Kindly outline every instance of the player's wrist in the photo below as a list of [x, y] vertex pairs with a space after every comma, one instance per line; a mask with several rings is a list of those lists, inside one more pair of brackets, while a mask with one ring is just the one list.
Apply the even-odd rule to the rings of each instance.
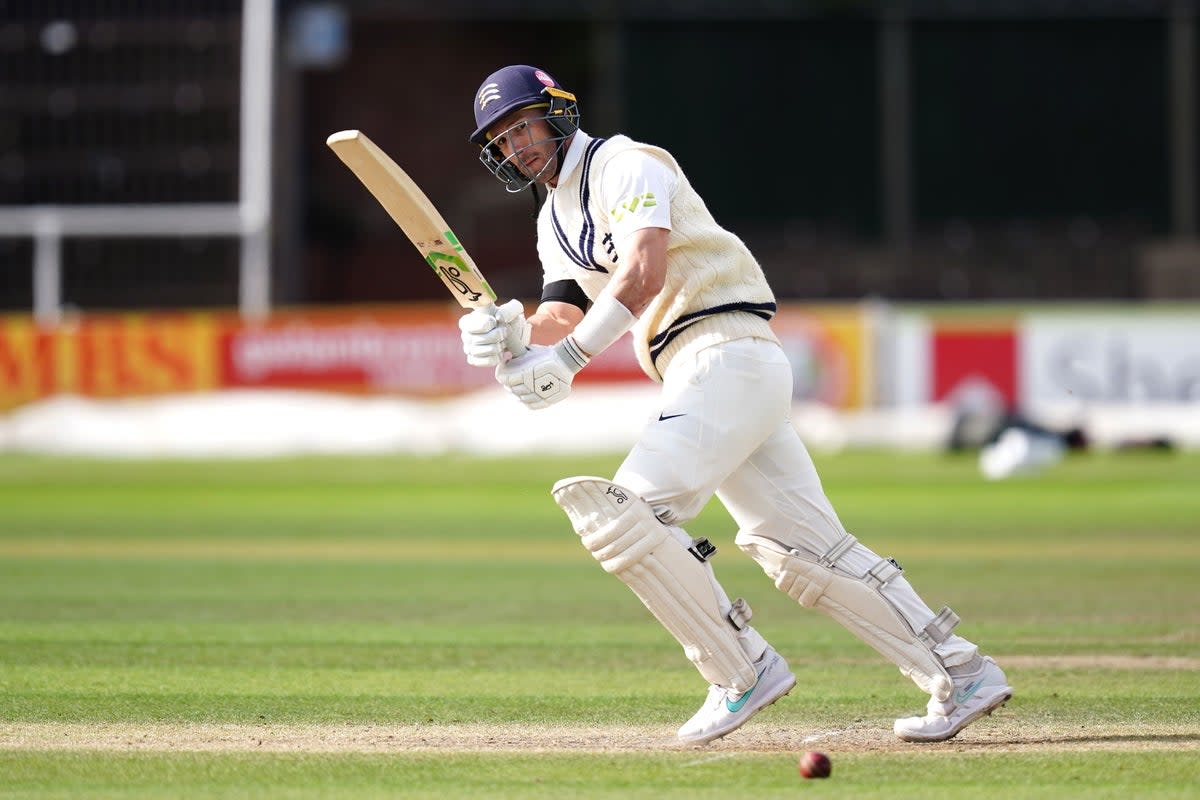
[[636, 323], [637, 318], [629, 309], [611, 294], [602, 293], [571, 334], [578, 348], [589, 358], [594, 357], [605, 350], [613, 344]]
[[577, 373], [590, 362], [590, 356], [580, 348], [572, 335], [568, 335], [554, 345], [560, 360], [573, 374]]

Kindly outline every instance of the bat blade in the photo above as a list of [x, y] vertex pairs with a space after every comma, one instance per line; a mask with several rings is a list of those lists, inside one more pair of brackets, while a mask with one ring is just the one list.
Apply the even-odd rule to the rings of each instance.
[[326, 143], [359, 179], [402, 230], [462, 306], [468, 308], [493, 308], [496, 295], [444, 219], [417, 184], [381, 149], [359, 130], [345, 130], [329, 135]]

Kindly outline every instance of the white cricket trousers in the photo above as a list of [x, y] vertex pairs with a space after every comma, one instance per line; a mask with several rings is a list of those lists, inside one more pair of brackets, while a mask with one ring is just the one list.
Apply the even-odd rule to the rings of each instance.
[[[824, 492], [809, 453], [790, 422], [793, 377], [790, 364], [778, 343], [747, 337], [674, 357], [664, 377], [661, 404], [613, 479], [643, 497], [665, 523], [682, 526], [697, 515], [715, 493], [742, 531], [773, 539], [788, 547], [820, 557], [847, 534]], [[921, 630], [936, 616], [902, 575], [891, 580], [882, 592], [915, 630]], [[934, 649], [947, 667], [966, 663], [978, 652], [974, 643], [953, 634]], [[859, 542], [839, 560], [838, 567], [861, 577], [881, 558]]]

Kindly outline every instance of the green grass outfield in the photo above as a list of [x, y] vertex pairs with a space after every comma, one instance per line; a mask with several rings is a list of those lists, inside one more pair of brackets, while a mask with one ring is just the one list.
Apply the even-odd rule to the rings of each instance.
[[[931, 606], [951, 605], [964, 619], [960, 632], [984, 645], [1006, 668], [1018, 694], [1009, 705], [946, 744], [909, 746], [890, 735], [892, 718], [919, 712], [925, 700], [897, 671], [832, 622], [789, 601], [732, 542], [732, 523], [715, 502], [689, 528], [720, 546], [714, 565], [729, 590], [754, 605], [757, 625], [790, 661], [800, 681], [792, 693], [726, 739], [700, 749], [675, 744], [672, 731], [697, 708], [706, 688], [674, 643], [623, 585], [599, 569], [578, 543], [547, 491], [555, 479], [574, 474], [612, 474], [620, 457], [508, 460], [378, 458], [150, 463], [0, 456], [0, 797], [489, 797], [529, 798], [1020, 797], [1195, 797], [1200, 783], [1200, 453], [1100, 453], [1074, 456], [1038, 478], [989, 484], [967, 456], [850, 453], [816, 456], [827, 489], [848, 528], [880, 553], [895, 556]], [[809, 748], [826, 751], [835, 762], [832, 780], [804, 782], [794, 771], [798, 756]]]

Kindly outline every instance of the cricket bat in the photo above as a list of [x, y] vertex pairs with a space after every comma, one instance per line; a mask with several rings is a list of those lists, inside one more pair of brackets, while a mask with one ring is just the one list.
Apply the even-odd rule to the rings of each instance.
[[[472, 259], [435, 207], [415, 182], [383, 151], [359, 130], [343, 130], [327, 137], [327, 144], [359, 179], [407, 236], [430, 266], [464, 308], [478, 308], [495, 315], [497, 296], [479, 271]], [[505, 342], [507, 348], [515, 358], [526, 350], [521, 342], [510, 339]]]

